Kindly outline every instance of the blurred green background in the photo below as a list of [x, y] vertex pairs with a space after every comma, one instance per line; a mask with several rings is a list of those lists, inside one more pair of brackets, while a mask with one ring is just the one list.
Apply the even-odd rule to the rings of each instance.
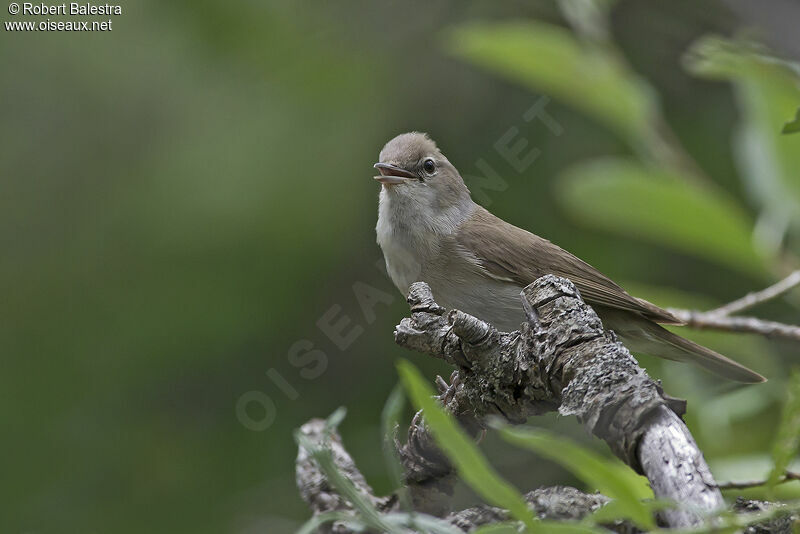
[[[797, 266], [800, 249], [800, 134], [779, 134], [800, 104], [796, 67], [763, 56], [800, 56], [800, 36], [785, 25], [800, 16], [793, 2], [763, 2], [756, 11], [745, 2], [640, 1], [508, 2], [346, 2], [138, 2], [126, 4], [108, 33], [0, 32], [0, 241], [0, 296], [2, 300], [0, 397], [0, 528], [5, 532], [291, 532], [309, 515], [295, 488], [293, 429], [344, 404], [350, 414], [341, 429], [348, 449], [377, 491], [390, 490], [380, 454], [380, 411], [397, 378], [394, 361], [407, 356], [431, 378], [450, 369], [394, 346], [391, 329], [407, 312], [404, 300], [377, 266], [382, 257], [374, 237], [377, 191], [371, 166], [386, 140], [409, 129], [429, 132], [493, 213], [552, 240], [585, 259], [638, 295], [662, 305], [706, 309], [765, 286]], [[797, 343], [731, 334], [689, 333], [682, 331], [767, 375], [768, 384], [742, 388], [688, 366], [641, 359], [671, 394], [689, 400], [688, 421], [719, 480], [764, 476], [791, 366], [798, 364]], [[491, 461], [519, 488], [576, 481], [563, 471], [504, 445], [491, 434], [482, 445]], [[754, 310], [758, 316], [798, 324], [798, 294]], [[520, 173], [494, 146], [524, 141], [538, 154]], [[574, 420], [551, 417], [535, 421], [604, 451]], [[342, 350], [317, 324], [322, 316], [356, 334]], [[355, 295], [367, 284], [387, 295], [366, 315]], [[522, 117], [538, 101], [560, 128], [558, 136], [543, 122]], [[503, 177], [504, 186], [485, 187], [486, 166]], [[782, 486], [783, 495], [800, 496], [800, 482]]]

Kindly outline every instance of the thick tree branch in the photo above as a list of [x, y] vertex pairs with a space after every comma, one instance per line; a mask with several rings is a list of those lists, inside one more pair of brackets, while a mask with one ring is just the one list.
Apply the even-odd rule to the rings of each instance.
[[[335, 511], [352, 510], [352, 504], [333, 487], [327, 477], [312, 458], [305, 448], [299, 446], [296, 464], [296, 480], [301, 496], [316, 513]], [[340, 473], [353, 483], [357, 491], [365, 496], [375, 508], [381, 511], [388, 511], [394, 504], [394, 498], [377, 498], [349, 454], [343, 446], [341, 438], [337, 432], [326, 432], [326, 421], [318, 419], [313, 419], [301, 427], [300, 433], [316, 444], [323, 444], [330, 449], [333, 461]]]
[[[456, 367], [449, 384], [437, 376], [441, 402], [471, 435], [479, 435], [488, 416], [499, 416], [514, 424], [524, 422], [529, 416], [557, 410], [561, 415], [574, 415], [594, 434], [604, 440], [618, 457], [649, 479], [656, 496], [684, 505], [663, 511], [660, 519], [669, 527], [697, 526], [704, 514], [720, 511], [724, 504], [717, 485], [681, 417], [686, 403], [666, 396], [658, 383], [650, 379], [612, 332], [605, 331], [595, 312], [582, 301], [571, 281], [547, 275], [525, 288], [521, 300], [529, 321], [518, 331], [505, 333], [472, 316], [456, 310], [449, 312], [435, 303], [429, 287], [423, 283], [412, 284], [408, 298], [412, 317], [403, 319], [394, 332], [397, 344], [444, 360]], [[417, 413], [409, 428], [406, 444], [396, 443], [405, 471], [405, 485], [415, 510], [443, 518], [467, 532], [479, 525], [506, 519], [505, 511], [483, 506], [449, 514], [450, 500], [456, 480], [454, 469], [438, 447], [423, 418]], [[302, 496], [316, 513], [333, 510], [352, 510], [352, 506], [334, 491], [312, 459], [301, 451], [298, 457], [297, 476]], [[562, 488], [546, 488], [529, 493], [526, 498], [541, 516], [561, 518], [559, 510], [571, 510], [578, 518], [602, 505], [607, 499]], [[376, 498], [342, 447], [336, 434], [333, 458], [378, 511], [393, 512], [399, 505], [397, 498]], [[318, 421], [303, 426], [303, 432], [311, 435], [320, 430]], [[614, 530], [629, 531], [630, 525], [616, 525]], [[768, 526], [758, 532], [783, 532]]]
[[[609, 499], [599, 494], [587, 494], [571, 487], [565, 486], [555, 486], [553, 487], [541, 488], [531, 491], [524, 495], [525, 499], [540, 519], [555, 520], [578, 520], [595, 511], [607, 503]], [[466, 509], [446, 516], [447, 521], [464, 531], [468, 532], [476, 527], [509, 520], [511, 515], [505, 510], [484, 505]], [[622, 533], [632, 532], [636, 530], [625, 522], [607, 526], [610, 530]]]
[[[661, 407], [652, 415], [654, 422], [642, 437], [639, 449], [639, 456], [644, 473], [648, 479], [656, 497], [668, 498], [676, 502], [705, 511], [719, 510], [722, 500], [713, 477], [698, 447], [683, 421], [673, 412]], [[685, 509], [671, 509], [664, 512], [668, 525], [678, 525], [695, 524], [697, 517], [692, 511]]]
[[[548, 488], [541, 488], [527, 493], [524, 498], [540, 518], [553, 520], [580, 519], [593, 512], [608, 502], [607, 498], [598, 494], [588, 494], [567, 486], [557, 486]], [[358, 492], [379, 512], [393, 512], [399, 510], [399, 500], [393, 496], [377, 498], [343, 446], [341, 438], [336, 430], [328, 431], [324, 420], [313, 419], [301, 427], [300, 432], [312, 442], [330, 448], [335, 467], [354, 484]], [[331, 512], [354, 512], [354, 506], [338, 492], [319, 465], [301, 445], [298, 451], [296, 466], [296, 479], [301, 496], [316, 515]], [[444, 520], [463, 531], [468, 532], [480, 526], [509, 520], [508, 512], [498, 508], [482, 505], [449, 514]], [[320, 532], [335, 534], [349, 534], [355, 531], [342, 522], [333, 522], [321, 527]], [[621, 523], [609, 527], [620, 533], [633, 532], [627, 524]]]
[[[564, 415], [575, 415], [593, 433], [608, 443], [614, 453], [636, 470], [650, 477], [657, 497], [690, 504], [690, 509], [711, 512], [719, 509], [724, 505], [709, 470], [686, 427], [673, 411], [682, 413], [685, 404], [663, 394], [659, 385], [647, 376], [623, 345], [610, 332], [606, 332], [594, 311], [582, 301], [571, 282], [552, 276], [544, 276], [523, 290], [523, 304], [530, 320], [519, 332], [503, 333], [483, 321], [459, 311], [447, 313], [435, 303], [427, 284], [413, 284], [409, 296], [413, 317], [403, 320], [396, 330], [395, 338], [400, 345], [427, 353], [459, 367], [459, 383], [445, 405], [474, 434], [486, 416], [498, 415], [513, 423], [523, 423], [529, 416], [555, 410]], [[427, 502], [426, 489], [438, 482], [441, 470], [427, 472], [414, 468], [410, 486], [413, 495], [417, 487], [423, 496], [418, 500]], [[695, 512], [676, 509], [664, 511], [664, 520], [670, 527], [698, 524], [700, 518]], [[412, 448], [422, 442], [426, 447], [425, 457], [430, 459], [434, 442], [423, 425], [413, 430]]]

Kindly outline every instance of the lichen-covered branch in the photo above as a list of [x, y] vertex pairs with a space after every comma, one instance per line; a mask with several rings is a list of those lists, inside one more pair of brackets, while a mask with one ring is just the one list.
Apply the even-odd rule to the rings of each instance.
[[[357, 491], [365, 496], [375, 508], [381, 511], [389, 511], [394, 505], [395, 497], [377, 498], [349, 454], [343, 446], [341, 438], [337, 431], [327, 432], [325, 420], [314, 419], [300, 427], [300, 433], [316, 444], [321, 444], [330, 449], [333, 461], [338, 471], [354, 485]], [[301, 496], [315, 513], [352, 510], [352, 504], [334, 488], [331, 482], [312, 458], [307, 450], [301, 446], [298, 450], [296, 465], [296, 480]]]
[[[649, 476], [657, 497], [690, 504], [690, 510], [712, 512], [723, 507], [723, 501], [708, 468], [688, 430], [676, 414], [684, 413], [685, 404], [665, 395], [659, 385], [649, 377], [612, 333], [606, 332], [594, 311], [584, 303], [571, 281], [546, 275], [524, 289], [521, 299], [530, 321], [519, 332], [503, 333], [483, 321], [458, 311], [448, 312], [436, 304], [427, 285], [420, 283], [412, 285], [409, 296], [412, 314], [398, 325], [394, 337], [400, 345], [441, 358], [459, 368], [458, 385], [445, 406], [474, 432], [488, 415], [498, 415], [513, 423], [521, 423], [530, 416], [556, 410], [563, 415], [574, 415], [594, 434], [608, 443], [612, 451], [635, 470]], [[699, 523], [701, 519], [694, 511], [673, 508], [664, 512], [664, 521], [671, 526], [685, 526]], [[424, 470], [415, 469], [410, 485], [413, 493], [419, 487], [421, 493], [438, 482], [438, 470], [423, 478]], [[415, 442], [434, 444], [423, 425], [414, 431]]]
[[[442, 359], [456, 368], [449, 383], [437, 376], [441, 403], [473, 437], [483, 431], [487, 416], [499, 416], [512, 423], [522, 423], [530, 416], [556, 410], [563, 415], [573, 415], [595, 435], [605, 441], [619, 458], [649, 479], [656, 496], [682, 505], [661, 512], [661, 523], [672, 528], [700, 524], [702, 515], [721, 510], [724, 504], [718, 487], [680, 415], [685, 411], [685, 402], [667, 396], [656, 381], [650, 378], [611, 331], [606, 331], [594, 311], [584, 302], [569, 280], [547, 275], [525, 288], [521, 296], [528, 321], [516, 332], [500, 332], [491, 325], [457, 310], [447, 310], [437, 304], [426, 283], [412, 284], [408, 298], [412, 317], [403, 319], [394, 332], [399, 345]], [[506, 511], [484, 506], [451, 513], [449, 504], [456, 478], [453, 467], [439, 448], [419, 412], [411, 423], [405, 444], [396, 443], [405, 472], [405, 488], [416, 511], [442, 518], [464, 531], [507, 519]], [[607, 502], [602, 495], [587, 495], [570, 488], [542, 488], [525, 495], [540, 516], [555, 518], [581, 517]], [[315, 513], [353, 508], [325, 479], [312, 458], [300, 451], [296, 472], [302, 495]], [[397, 512], [399, 499], [375, 497], [343, 447], [337, 434], [333, 436], [334, 459], [376, 511]], [[313, 420], [301, 429], [310, 436], [321, 431], [320, 423]], [[769, 524], [758, 532], [783, 532]], [[329, 531], [344, 533], [343, 526], [334, 524]], [[630, 525], [615, 525], [616, 531], [630, 531]]]
[[[341, 438], [336, 430], [326, 429], [325, 420], [313, 419], [301, 427], [300, 432], [312, 442], [330, 447], [335, 467], [354, 484], [358, 492], [380, 513], [398, 512], [400, 501], [394, 495], [386, 497], [376, 497], [352, 459], [343, 446]], [[587, 494], [567, 485], [539, 489], [526, 493], [525, 499], [540, 518], [557, 520], [580, 519], [593, 512], [608, 502], [607, 498], [598, 494]], [[296, 478], [301, 497], [305, 500], [315, 515], [333, 512], [355, 513], [354, 507], [331, 483], [324, 471], [306, 450], [301, 446], [298, 451], [296, 466]], [[509, 520], [508, 511], [483, 505], [448, 514], [443, 520], [466, 533], [480, 526]], [[321, 527], [320, 532], [327, 534], [352, 534], [354, 530], [341, 521], [334, 521]], [[630, 526], [624, 523], [609, 526], [619, 533], [631, 532]]]
[[[314, 419], [302, 426], [299, 432], [313, 443], [327, 448], [330, 452], [336, 469], [352, 483], [361, 496], [379, 513], [394, 513], [399, 509], [400, 501], [395, 495], [376, 497], [345, 448], [338, 431], [326, 428], [325, 420]], [[358, 517], [352, 503], [337, 490], [321, 467], [304, 448], [300, 445], [296, 465], [297, 484], [302, 497], [307, 502], [315, 517], [332, 512], [339, 512], [350, 517]], [[557, 486], [536, 489], [523, 496], [540, 519], [559, 520], [579, 520], [597, 510], [609, 501], [601, 494], [588, 494], [567, 486]], [[482, 526], [510, 520], [507, 510], [481, 505], [450, 513], [443, 520], [464, 532], [470, 532]], [[756, 526], [744, 531], [760, 534], [790, 534], [794, 524], [799, 520], [797, 513], [782, 513], [763, 520]], [[772, 511], [780, 512], [781, 505], [738, 498], [732, 509], [739, 513], [768, 513]], [[358, 531], [340, 520], [326, 523], [317, 531], [324, 534], [354, 534]], [[610, 531], [622, 534], [634, 534], [641, 532], [626, 521], [603, 525]]]
[[[561, 520], [578, 520], [595, 511], [607, 503], [610, 499], [600, 494], [588, 494], [567, 486], [556, 486], [552, 487], [542, 488], [531, 491], [523, 496], [540, 519]], [[510, 519], [509, 513], [505, 510], [483, 505], [456, 512], [446, 517], [447, 521], [466, 532], [480, 526], [506, 521]], [[632, 527], [625, 522], [613, 525], [608, 525], [609, 529], [621, 533], [634, 531]]]

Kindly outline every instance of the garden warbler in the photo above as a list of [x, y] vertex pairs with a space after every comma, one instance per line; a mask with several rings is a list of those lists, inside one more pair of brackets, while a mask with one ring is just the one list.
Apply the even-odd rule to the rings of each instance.
[[578, 289], [582, 297], [596, 312], [606, 328], [613, 330], [630, 350], [674, 360], [693, 362], [723, 377], [742, 382], [764, 382], [764, 377], [716, 352], [672, 333], [657, 324], [680, 324], [679, 320], [669, 312], [646, 301], [632, 296], [610, 279], [582, 260], [545, 239], [505, 222], [474, 202], [460, 174], [426, 134], [414, 132], [399, 135], [386, 144], [374, 166], [381, 174], [375, 177], [381, 184], [377, 228], [377, 241], [383, 252], [389, 276], [404, 296], [413, 282], [424, 281], [429, 285], [437, 302], [447, 308], [458, 309], [482, 319], [505, 331], [517, 330], [526, 319], [520, 300], [521, 289], [547, 273], [570, 279]]

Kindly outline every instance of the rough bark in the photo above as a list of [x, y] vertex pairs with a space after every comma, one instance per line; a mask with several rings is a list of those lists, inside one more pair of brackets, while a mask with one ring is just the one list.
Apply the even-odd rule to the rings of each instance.
[[[334, 489], [325, 475], [303, 447], [299, 447], [296, 463], [296, 480], [300, 494], [303, 499], [315, 513], [320, 513], [332, 511], [352, 510], [352, 505]], [[315, 443], [324, 443], [331, 451], [334, 462], [341, 473], [355, 485], [358, 491], [368, 498], [372, 505], [383, 512], [391, 509], [395, 500], [393, 496], [382, 498], [376, 497], [373, 491], [362, 474], [357, 468], [352, 458], [343, 446], [341, 438], [338, 432], [325, 433], [325, 420], [313, 419], [301, 427], [300, 432]]]
[[[524, 497], [539, 518], [554, 520], [578, 520], [601, 507], [608, 502], [608, 498], [598, 494], [587, 494], [571, 487], [565, 486], [556, 486], [552, 487], [541, 488], [528, 492]], [[508, 511], [484, 505], [471, 508], [450, 514], [446, 519], [452, 524], [467, 532], [479, 526], [510, 520]]]
[[[556, 410], [563, 415], [574, 415], [591, 433], [604, 440], [619, 458], [649, 479], [656, 496], [687, 506], [662, 512], [660, 520], [667, 527], [684, 527], [700, 524], [702, 514], [721, 510], [725, 504], [699, 449], [679, 416], [685, 411], [685, 402], [666, 396], [658, 383], [650, 378], [611, 331], [605, 331], [595, 312], [583, 302], [576, 288], [569, 280], [548, 275], [527, 286], [522, 293], [522, 304], [529, 320], [518, 331], [507, 333], [461, 311], [447, 311], [436, 303], [426, 283], [412, 284], [408, 298], [412, 317], [403, 319], [395, 331], [395, 340], [400, 345], [444, 360], [457, 368], [448, 384], [438, 377], [441, 402], [472, 436], [481, 431], [487, 416], [499, 416], [512, 423], [522, 423], [530, 416]], [[438, 447], [419, 413], [410, 426], [406, 444], [397, 446], [405, 469], [405, 482], [415, 510], [446, 518], [466, 531], [480, 524], [478, 518], [499, 519], [504, 512], [482, 507], [447, 515], [456, 478], [452, 466]], [[555, 489], [544, 513], [556, 510], [565, 503], [574, 507], [563, 491]], [[315, 511], [319, 509], [307, 491], [304, 496]], [[528, 495], [541, 504], [542, 490]], [[339, 504], [331, 497], [321, 502]], [[574, 506], [580, 514], [589, 510]], [[298, 462], [298, 482], [302, 478]]]
[[[588, 494], [566, 485], [533, 490], [525, 495], [526, 500], [539, 517], [552, 520], [580, 519], [604, 505], [609, 499], [599, 494]], [[390, 512], [398, 509], [399, 501], [394, 495], [387, 497], [376, 497], [343, 445], [338, 431], [326, 432], [324, 420], [313, 419], [301, 427], [300, 432], [314, 442], [329, 444], [335, 465], [380, 512]], [[304, 448], [300, 447], [296, 464], [296, 477], [301, 496], [315, 514], [334, 511], [353, 511], [353, 506], [336, 491], [320, 468]], [[509, 520], [509, 512], [498, 508], [482, 505], [449, 514], [443, 519], [467, 533], [480, 526]], [[353, 531], [341, 523], [331, 523], [322, 528], [321, 532], [336, 534], [349, 534]], [[618, 533], [632, 532], [631, 527], [624, 523], [608, 526]]]
[[[570, 281], [546, 275], [524, 289], [522, 302], [529, 319], [520, 332], [502, 333], [483, 321], [458, 311], [447, 313], [434, 302], [429, 287], [422, 283], [412, 285], [409, 296], [412, 315], [397, 327], [395, 338], [399, 344], [443, 359], [459, 367], [459, 378], [454, 393], [447, 398], [446, 406], [469, 430], [476, 432], [485, 416], [498, 414], [514, 424], [524, 422], [529, 416], [555, 410], [564, 415], [574, 415], [594, 434], [605, 441], [616, 455], [638, 472], [649, 476], [656, 496], [692, 505], [693, 510], [711, 512], [722, 508], [723, 501], [706, 464], [688, 430], [676, 414], [682, 414], [686, 404], [664, 394], [659, 384], [651, 379], [611, 332], [606, 332], [594, 311], [581, 300], [578, 292]], [[430, 487], [441, 487], [442, 474], [448, 475], [445, 458], [424, 478], [416, 468], [408, 483], [413, 494], [420, 494], [419, 501], [428, 503]], [[688, 526], [701, 522], [695, 512], [664, 512], [663, 521], [670, 526]], [[423, 427], [414, 431], [412, 444], [425, 443], [436, 449]], [[664, 443], [668, 438], [671, 446], [658, 448], [649, 445]], [[436, 457], [426, 446], [424, 457]]]
[[[525, 499], [540, 518], [554, 520], [578, 520], [595, 511], [609, 501], [601, 494], [588, 494], [567, 486], [556, 486], [533, 490], [525, 494]], [[363, 496], [369, 500], [376, 509], [382, 512], [392, 512], [398, 509], [399, 501], [395, 495], [376, 497], [344, 447], [338, 431], [326, 432], [324, 420], [313, 419], [301, 427], [301, 433], [315, 443], [323, 443], [331, 449], [333, 459], [339, 471], [349, 479]], [[297, 482], [301, 495], [315, 514], [333, 511], [353, 511], [353, 506], [336, 491], [318, 465], [304, 449], [300, 446], [296, 466]], [[508, 520], [508, 512], [498, 508], [481, 505], [449, 514], [444, 518], [447, 522], [465, 532], [469, 532], [481, 526]], [[745, 528], [746, 534], [790, 534], [794, 525], [800, 518], [795, 514], [788, 514]], [[754, 501], [738, 498], [733, 507], [733, 511], [741, 513], [764, 512], [781, 505], [760, 501]], [[355, 534], [353, 530], [341, 523], [334, 522], [326, 525], [319, 530], [325, 534]], [[624, 521], [604, 526], [612, 532], [623, 534], [633, 534], [640, 531]]]
[[[685, 425], [674, 412], [661, 407], [652, 414], [648, 428], [643, 434], [639, 448], [639, 457], [643, 472], [650, 482], [655, 495], [670, 498], [676, 502], [690, 504], [697, 509], [712, 510], [719, 508], [721, 503], [721, 497], [713, 477], [695, 442]], [[678, 508], [663, 510], [665, 522], [669, 525], [689, 525], [695, 522], [693, 512]]]

